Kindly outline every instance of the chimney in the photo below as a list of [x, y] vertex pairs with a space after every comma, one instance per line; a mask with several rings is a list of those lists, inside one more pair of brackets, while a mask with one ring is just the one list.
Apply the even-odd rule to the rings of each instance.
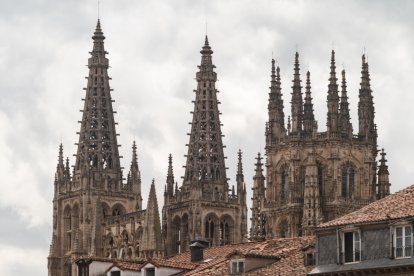
[[193, 240], [190, 246], [191, 257], [191, 261], [194, 262], [200, 261], [203, 260], [203, 249], [207, 247], [208, 247], [208, 241], [204, 239], [200, 238], [195, 238], [197, 239]]

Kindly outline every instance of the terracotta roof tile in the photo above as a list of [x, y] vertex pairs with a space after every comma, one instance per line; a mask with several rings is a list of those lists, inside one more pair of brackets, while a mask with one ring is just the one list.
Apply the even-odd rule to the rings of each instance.
[[[276, 271], [281, 275], [305, 275], [309, 269], [304, 267], [304, 254], [302, 249], [314, 244], [315, 238], [312, 236], [306, 237], [267, 240], [260, 242], [253, 242], [241, 244], [228, 245], [210, 248], [205, 249], [203, 253], [204, 258], [204, 262], [190, 262], [190, 253], [186, 252], [168, 259], [170, 262], [186, 263], [195, 267], [181, 275], [229, 275], [229, 258], [233, 254], [240, 254], [248, 257], [275, 258], [275, 262], [271, 265], [265, 268], [255, 271], [252, 275], [279, 275], [272, 272]], [[286, 274], [280, 274], [279, 271], [286, 271], [290, 272]], [[294, 274], [297, 272], [302, 274]], [[246, 275], [250, 275], [248, 272]]]
[[331, 221], [321, 224], [318, 228], [320, 229], [350, 224], [360, 224], [393, 220], [414, 217], [414, 184], [394, 194], [392, 194], [380, 200], [374, 202], [358, 210]]

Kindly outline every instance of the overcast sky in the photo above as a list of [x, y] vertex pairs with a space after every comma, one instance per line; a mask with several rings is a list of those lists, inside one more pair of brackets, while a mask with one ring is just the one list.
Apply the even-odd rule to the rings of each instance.
[[[352, 121], [357, 131], [357, 106], [362, 54], [364, 47], [369, 60], [380, 146], [386, 149], [391, 175], [392, 193], [414, 183], [413, 108], [414, 19], [414, 3], [410, 1], [207, 1], [181, 0], [173, 1], [101, 0], [100, 16], [109, 54], [111, 83], [116, 117], [123, 167], [129, 168], [132, 140], [137, 142], [145, 207], [151, 179], [155, 177], [160, 210], [169, 152], [173, 154], [175, 178], [180, 182], [190, 127], [193, 93], [196, 87], [195, 76], [206, 29], [214, 52], [213, 59], [218, 74], [224, 139], [230, 183], [234, 183], [238, 147], [242, 149], [249, 204], [256, 152], [264, 152], [264, 126], [266, 119], [272, 54], [280, 64], [286, 116], [290, 114], [290, 96], [294, 54], [297, 46], [300, 56], [302, 80], [306, 69], [310, 69], [315, 112], [321, 132], [326, 129], [326, 97], [329, 74], [330, 50], [335, 47], [338, 71], [346, 68]], [[73, 163], [81, 110], [88, 70], [86, 66], [92, 44], [91, 38], [98, 16], [97, 1], [1, 0], [0, 5], [0, 157], [0, 266], [4, 275], [25, 275], [42, 276], [47, 274], [47, 258], [51, 236], [53, 183], [59, 142], [64, 143], [64, 153]]]

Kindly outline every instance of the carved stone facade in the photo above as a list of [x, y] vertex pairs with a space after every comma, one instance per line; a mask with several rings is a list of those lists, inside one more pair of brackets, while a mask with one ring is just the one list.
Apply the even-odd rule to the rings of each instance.
[[234, 186], [230, 189], [226, 175], [225, 159], [223, 150], [224, 146], [222, 142], [221, 123], [219, 117], [217, 90], [215, 86], [217, 78], [212, 61], [212, 51], [207, 38], [201, 52], [202, 56], [199, 70], [196, 75], [197, 85], [193, 116], [186, 164], [183, 185], [179, 188], [174, 182], [171, 156], [169, 162], [166, 190], [164, 196], [163, 223], [164, 250], [168, 256], [189, 250], [190, 241], [201, 237], [207, 239], [211, 246], [232, 243], [237, 243], [247, 240], [247, 216], [246, 191], [241, 162], [241, 152], [239, 152], [239, 160], [238, 173], [236, 179], [236, 192]]
[[107, 70], [109, 66], [104, 47], [104, 38], [99, 20], [93, 38], [93, 48], [88, 63], [89, 72], [84, 103], [84, 107], [82, 119], [75, 165], [71, 174], [68, 158], [64, 165], [63, 146], [60, 144], [58, 163], [55, 176], [53, 206], [53, 228], [52, 239], [48, 261], [49, 276], [65, 276], [76, 275], [77, 271], [74, 261], [81, 256], [129, 258], [145, 255], [161, 255], [161, 236], [159, 215], [154, 183], [152, 184], [147, 209], [142, 209], [141, 185], [140, 172], [138, 166], [135, 142], [134, 141], [131, 167], [125, 184], [123, 179], [115, 127], [114, 114]]
[[322, 222], [330, 220], [362, 207], [389, 194], [388, 170], [383, 156], [377, 178], [377, 130], [374, 121], [374, 107], [368, 67], [365, 56], [362, 57], [362, 73], [358, 107], [359, 125], [359, 132], [355, 135], [350, 120], [345, 71], [342, 71], [341, 97], [339, 93], [336, 75], [335, 52], [332, 51], [330, 74], [327, 97], [327, 131], [318, 133], [318, 127], [314, 117], [311, 93], [310, 73], [307, 72], [304, 103], [303, 101], [298, 52], [295, 57], [291, 104], [291, 115], [288, 119], [287, 128], [285, 126], [279, 67], [275, 68], [275, 63], [273, 59], [268, 109], [269, 119], [266, 125], [266, 184], [260, 169], [256, 169], [256, 174], [254, 178], [251, 239], [261, 239], [275, 237], [291, 237], [312, 234], [315, 227]]

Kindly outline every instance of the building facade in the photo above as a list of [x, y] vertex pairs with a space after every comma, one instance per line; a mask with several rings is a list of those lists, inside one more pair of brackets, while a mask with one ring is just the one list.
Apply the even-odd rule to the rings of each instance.
[[236, 189], [234, 186], [230, 188], [226, 174], [225, 159], [223, 148], [221, 125], [218, 107], [219, 101], [217, 97], [218, 91], [215, 86], [217, 75], [214, 71], [215, 67], [212, 62], [212, 51], [206, 35], [204, 46], [201, 51], [201, 63], [196, 74], [197, 85], [194, 107], [188, 150], [184, 179], [180, 189], [174, 182], [171, 157], [170, 156], [166, 188], [164, 196], [163, 221], [163, 230], [164, 248], [167, 256], [187, 251], [192, 240], [202, 237], [208, 240], [211, 246], [222, 245], [232, 243], [238, 243], [247, 240], [247, 218], [246, 189], [243, 175], [240, 150], [239, 155], [238, 172], [236, 178]]
[[317, 245], [316, 258], [316, 267], [307, 275], [334, 276], [357, 275], [414, 275], [413, 232], [414, 209], [412, 207], [414, 203], [414, 187], [413, 185], [381, 200], [375, 202], [361, 209], [337, 219], [330, 221], [319, 226], [316, 231], [316, 241]]
[[358, 132], [354, 133], [350, 117], [345, 69], [341, 73], [341, 89], [339, 90], [335, 61], [335, 52], [332, 50], [327, 100], [327, 130], [323, 132], [318, 131], [318, 125], [315, 120], [311, 92], [310, 71], [306, 73], [305, 95], [303, 99], [299, 61], [299, 53], [295, 54], [293, 83], [291, 97], [291, 113], [285, 126], [284, 106], [281, 88], [280, 68], [275, 66], [275, 61], [272, 59], [271, 82], [268, 107], [268, 121], [266, 125], [266, 180], [262, 173], [262, 163], [258, 162], [254, 179], [251, 238], [258, 239], [277, 237], [291, 237], [312, 234], [316, 226], [323, 222], [328, 221], [362, 207], [389, 194], [388, 170], [377, 170], [377, 130], [374, 118], [375, 113], [368, 64], [363, 54], [362, 59], [362, 74], [359, 92], [358, 115]]
[[48, 272], [50, 276], [68, 276], [77, 274], [75, 262], [80, 256], [117, 257], [161, 254], [161, 236], [160, 221], [154, 183], [152, 183], [147, 209], [142, 209], [141, 182], [135, 143], [133, 145], [133, 156], [129, 173], [125, 184], [123, 178], [118, 147], [111, 93], [109, 82], [110, 78], [107, 71], [109, 66], [104, 47], [104, 38], [99, 19], [93, 37], [93, 47], [88, 63], [89, 71], [82, 115], [76, 159], [72, 173], [69, 164], [69, 158], [64, 163], [63, 146], [60, 144], [58, 162], [55, 176], [53, 206], [53, 226], [52, 239], [48, 261]]

